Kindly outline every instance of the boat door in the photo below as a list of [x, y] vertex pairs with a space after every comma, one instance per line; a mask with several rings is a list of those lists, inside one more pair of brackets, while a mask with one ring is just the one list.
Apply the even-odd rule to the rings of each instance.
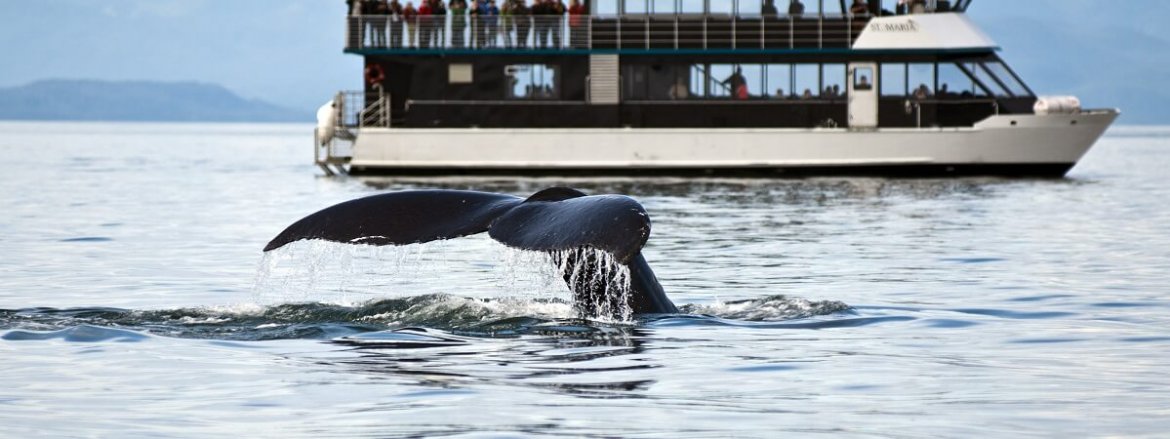
[[876, 128], [878, 121], [878, 105], [876, 67], [876, 63], [851, 63], [848, 72], [849, 128]]

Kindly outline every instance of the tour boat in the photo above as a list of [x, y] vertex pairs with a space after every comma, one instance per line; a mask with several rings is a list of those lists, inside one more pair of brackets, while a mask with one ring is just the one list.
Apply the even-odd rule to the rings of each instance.
[[1121, 114], [1117, 109], [1084, 110], [1075, 96], [1038, 96], [999, 56], [1000, 47], [965, 14], [972, 0], [853, 1], [809, 0], [799, 6], [788, 0], [602, 0], [559, 6], [555, 0], [520, 6], [520, 0], [503, 0], [503, 4], [466, 10], [447, 8], [446, 14], [373, 14], [357, 5], [347, 18], [345, 52], [364, 57], [364, 91], [341, 92], [319, 110], [315, 142], [316, 163], [327, 173], [411, 175], [421, 174], [594, 175], [733, 175], [796, 176], [819, 175], [1060, 177], [1067, 173]]

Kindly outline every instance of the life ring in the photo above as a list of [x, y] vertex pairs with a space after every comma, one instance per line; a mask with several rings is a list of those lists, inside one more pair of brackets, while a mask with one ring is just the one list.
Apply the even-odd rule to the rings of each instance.
[[377, 64], [371, 64], [366, 67], [364, 72], [366, 82], [371, 85], [380, 84], [385, 80], [385, 73], [381, 66]]

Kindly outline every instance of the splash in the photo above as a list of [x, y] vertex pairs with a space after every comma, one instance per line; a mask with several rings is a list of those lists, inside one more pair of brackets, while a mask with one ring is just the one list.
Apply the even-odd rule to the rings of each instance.
[[853, 308], [841, 301], [812, 301], [802, 298], [790, 297], [782, 295], [776, 295], [759, 298], [715, 303], [710, 305], [686, 304], [680, 307], [680, 311], [686, 314], [699, 315], [707, 315], [720, 318], [753, 322], [771, 322], [784, 321], [829, 315], [849, 311]]

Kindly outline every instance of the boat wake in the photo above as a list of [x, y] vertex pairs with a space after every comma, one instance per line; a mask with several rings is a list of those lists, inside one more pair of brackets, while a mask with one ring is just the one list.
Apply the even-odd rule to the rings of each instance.
[[421, 347], [466, 342], [472, 339], [544, 336], [593, 337], [601, 334], [624, 333], [648, 326], [684, 324], [739, 324], [794, 323], [804, 319], [850, 313], [850, 306], [834, 301], [815, 302], [804, 299], [779, 296], [706, 305], [683, 304], [681, 314], [643, 316], [628, 322], [617, 322], [580, 319], [569, 301], [558, 299], [511, 298], [493, 299], [473, 298], [442, 294], [431, 294], [409, 297], [377, 300], [353, 306], [317, 303], [141, 310], [110, 308], [31, 308], [0, 311], [0, 331], [4, 340], [135, 341], [151, 336], [242, 341], [297, 339], [331, 340], [339, 343]]

